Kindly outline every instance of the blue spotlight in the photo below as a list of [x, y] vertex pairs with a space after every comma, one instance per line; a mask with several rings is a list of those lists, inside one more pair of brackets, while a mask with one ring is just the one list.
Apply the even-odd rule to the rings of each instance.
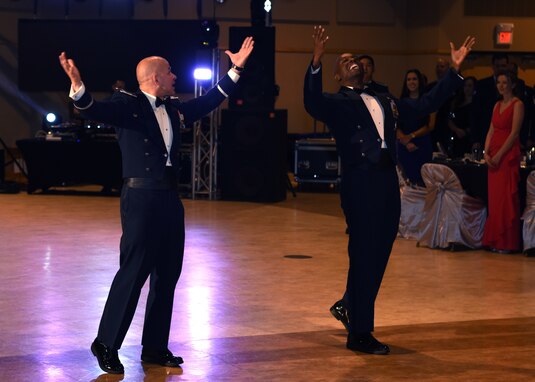
[[201, 80], [199, 81], [207, 80], [211, 80], [212, 78], [212, 73], [211, 69], [207, 68], [196, 68], [194, 71], [193, 75], [196, 80]]

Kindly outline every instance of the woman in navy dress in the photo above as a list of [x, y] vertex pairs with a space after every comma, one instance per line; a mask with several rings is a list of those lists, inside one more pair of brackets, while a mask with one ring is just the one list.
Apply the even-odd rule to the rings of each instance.
[[[431, 161], [433, 149], [430, 133], [434, 129], [435, 112], [422, 118], [405, 119], [398, 127], [397, 132], [398, 160], [405, 177], [410, 183], [424, 186], [420, 171], [423, 164]], [[399, 102], [410, 105], [417, 104], [419, 99], [424, 93], [425, 84], [422, 73], [417, 69], [411, 69], [406, 72], [401, 95]]]

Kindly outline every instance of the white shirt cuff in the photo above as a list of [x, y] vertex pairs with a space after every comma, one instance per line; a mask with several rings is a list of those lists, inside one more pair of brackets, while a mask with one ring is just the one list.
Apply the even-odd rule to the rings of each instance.
[[75, 101], [77, 101], [84, 95], [85, 91], [85, 85], [82, 83], [81, 87], [75, 92], [72, 87], [72, 84], [71, 86], [69, 94], [69, 97]]
[[311, 74], [316, 74], [320, 71], [321, 67], [321, 65], [316, 69], [313, 68], [311, 64], [310, 69], [311, 67]]
[[228, 74], [231, 79], [234, 83], [237, 83], [240, 77], [240, 75], [233, 70], [229, 70], [227, 74]]

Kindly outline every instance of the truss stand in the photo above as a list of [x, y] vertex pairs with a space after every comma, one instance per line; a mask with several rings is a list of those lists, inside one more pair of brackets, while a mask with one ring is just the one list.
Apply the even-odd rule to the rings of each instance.
[[4, 149], [11, 159], [10, 161], [5, 163], [5, 166], [7, 166], [11, 164], [11, 163], [15, 163], [23, 175], [27, 178], [28, 178], [28, 176], [25, 170], [8, 147], [7, 146], [3, 139], [0, 136], [0, 143], [1, 145]]
[[[191, 164], [192, 166], [192, 172], [191, 183], [192, 181], [191, 193], [192, 199], [204, 197], [210, 200], [216, 199], [218, 190], [217, 187], [217, 127], [219, 123], [219, 108], [217, 108], [200, 120], [195, 122], [193, 128], [193, 144]], [[217, 83], [219, 79], [219, 50], [215, 47], [212, 51], [212, 77], [211, 81], [201, 81], [195, 80], [195, 98], [203, 95]]]

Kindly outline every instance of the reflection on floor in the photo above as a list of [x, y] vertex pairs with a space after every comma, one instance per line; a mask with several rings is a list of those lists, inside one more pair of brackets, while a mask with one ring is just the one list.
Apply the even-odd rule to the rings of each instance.
[[390, 356], [372, 356], [351, 352], [345, 348], [345, 330], [329, 314], [328, 307], [343, 294], [347, 264], [345, 225], [336, 193], [301, 193], [277, 205], [219, 201], [185, 200], [187, 233], [185, 266], [176, 291], [170, 349], [185, 359], [182, 370], [142, 365], [139, 360], [146, 287], [143, 292], [137, 312], [119, 355], [126, 369], [124, 377], [102, 374], [89, 350], [112, 279], [117, 268], [120, 231], [117, 197], [98, 197], [82, 195], [0, 195], [0, 329], [0, 381], [423, 381], [474, 381], [535, 380], [535, 258], [478, 251], [449, 252], [417, 248], [414, 241], [398, 239], [376, 305], [376, 337], [392, 347]]

